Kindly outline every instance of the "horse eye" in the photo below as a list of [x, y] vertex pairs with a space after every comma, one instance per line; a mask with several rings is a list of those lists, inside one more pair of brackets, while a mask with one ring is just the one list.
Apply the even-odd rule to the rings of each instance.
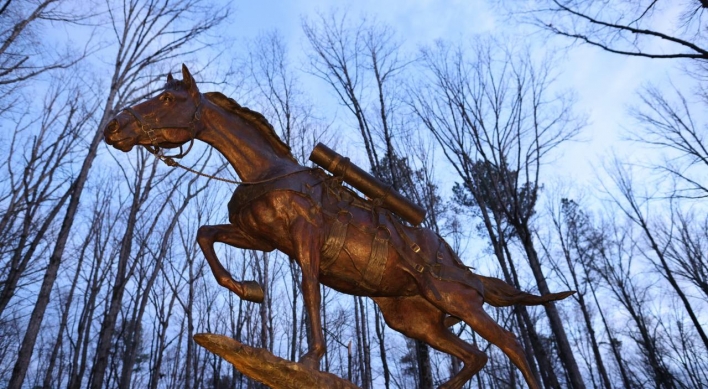
[[164, 93], [160, 96], [160, 100], [167, 102], [170, 102], [174, 101], [174, 96], [170, 93]]

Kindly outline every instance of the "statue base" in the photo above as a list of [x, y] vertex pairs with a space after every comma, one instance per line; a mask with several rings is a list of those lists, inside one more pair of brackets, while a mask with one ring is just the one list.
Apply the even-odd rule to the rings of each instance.
[[330, 373], [322, 372], [310, 369], [302, 364], [280, 358], [263, 349], [249, 347], [227, 336], [204, 333], [194, 335], [194, 340], [200, 345], [230, 363], [243, 374], [252, 379], [275, 389], [306, 389], [315, 388], [356, 389], [359, 388], [350, 382]]

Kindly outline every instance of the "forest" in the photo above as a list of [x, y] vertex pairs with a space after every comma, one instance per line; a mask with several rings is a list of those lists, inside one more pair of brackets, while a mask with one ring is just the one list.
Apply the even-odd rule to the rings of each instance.
[[[195, 239], [199, 226], [226, 223], [233, 184], [165, 165], [141, 147], [124, 154], [104, 144], [102, 128], [119, 112], [161, 92], [170, 71], [177, 77], [184, 62], [203, 91], [218, 91], [263, 114], [303, 166], [318, 141], [330, 146], [428, 211], [423, 224], [444, 238], [474, 273], [499, 278], [518, 289], [538, 294], [575, 290], [573, 297], [540, 306], [484, 307], [491, 318], [518, 337], [535, 376], [544, 388], [632, 388], [683, 389], [708, 387], [708, 124], [708, 0], [663, 0], [613, 1], [565, 0], [449, 2], [435, 7], [484, 7], [500, 28], [469, 36], [441, 36], [426, 42], [409, 41], [398, 24], [356, 9], [311, 7], [289, 16], [296, 24], [302, 41], [295, 43], [279, 29], [263, 29], [236, 40], [228, 33], [249, 8], [208, 0], [0, 0], [0, 388], [263, 388], [191, 340], [196, 333], [222, 334], [294, 362], [309, 349], [310, 329], [303, 305], [300, 268], [285, 255], [217, 246], [219, 257], [236, 280], [256, 280], [266, 292], [262, 305], [242, 300], [216, 282]], [[365, 388], [435, 388], [461, 369], [461, 361], [388, 328], [372, 299], [344, 295], [322, 285], [322, 319], [327, 350], [319, 367]], [[560, 73], [560, 64], [579, 50], [669, 69], [666, 82], [645, 80], [629, 101], [618, 101], [623, 116], [608, 129], [630, 153], [606, 153], [591, 162], [595, 180], [553, 179], [554, 162], [593, 136], [593, 123], [578, 103], [578, 94]], [[465, 387], [499, 389], [526, 387], [521, 374], [501, 351], [477, 335], [463, 321], [448, 329], [486, 353], [490, 361]], [[212, 177], [238, 179], [227, 163], [216, 151], [199, 143], [181, 164]]]

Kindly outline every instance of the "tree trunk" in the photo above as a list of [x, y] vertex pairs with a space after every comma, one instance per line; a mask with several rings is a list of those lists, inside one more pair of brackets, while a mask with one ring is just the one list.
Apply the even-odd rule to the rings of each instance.
[[[534, 363], [530, 363], [536, 377], [540, 374], [543, 382], [547, 388], [560, 389], [560, 385], [547, 351], [542, 342], [537, 332], [526, 307], [522, 305], [517, 305], [516, 309], [519, 313], [528, 337], [531, 344], [533, 353], [540, 367], [540, 371], [536, 371]], [[506, 262], [504, 260], [504, 254], [500, 259], [506, 282], [514, 286], [518, 289], [522, 289], [520, 283], [516, 269], [512, 260], [511, 254], [509, 247], [501, 229], [501, 225], [497, 224], [500, 238], [499, 242], [508, 261], [508, 271]], [[512, 273], [510, 277], [508, 273]]]
[[[608, 335], [610, 348], [618, 366], [622, 380], [623, 387], [629, 389], [636, 387], [630, 378], [626, 367], [617, 343], [618, 343], [612, 335], [612, 332], [608, 324], [598, 300], [594, 285], [590, 280], [588, 282], [595, 304], [597, 308], [603, 324]], [[586, 274], [588, 274], [587, 269], [585, 269]]]
[[379, 345], [379, 349], [382, 367], [383, 371], [385, 388], [388, 389], [390, 388], [390, 373], [387, 359], [386, 355], [385, 334], [385, 325], [380, 312], [377, 308], [375, 311], [375, 328], [378, 341]]
[[299, 277], [296, 264], [292, 258], [289, 258], [289, 266], [291, 278], [291, 291], [292, 295], [291, 314], [291, 331], [292, 335], [290, 339], [290, 361], [296, 361], [297, 356], [298, 322], [299, 322], [297, 304], [298, 300], [298, 292], [297, 281]]
[[[25, 216], [25, 225], [24, 230], [10, 260], [9, 273], [2, 283], [4, 287], [0, 293], [0, 315], [1, 315], [14, 295], [19, 281], [27, 266], [34, 258], [34, 253], [44, 238], [53, 221], [62, 209], [66, 201], [70, 196], [72, 191], [70, 187], [52, 208], [38, 230], [32, 232], [35, 236], [27, 248], [26, 245], [29, 236], [31, 228], [37, 228], [31, 225], [33, 221], [30, 215]], [[26, 248], [26, 251], [22, 251]]]
[[[118, 316], [123, 304], [123, 296], [129, 277], [129, 262], [131, 255], [138, 214], [149, 194], [151, 185], [147, 184], [144, 193], [142, 187], [143, 175], [147, 166], [145, 158], [147, 156], [143, 154], [136, 173], [133, 184], [133, 194], [123, 235], [120, 242], [120, 250], [116, 267], [115, 283], [110, 294], [107, 311], [103, 318], [96, 348], [95, 361], [91, 373], [89, 389], [102, 389], [106, 371], [108, 366], [111, 343], [117, 322]], [[152, 169], [149, 181], [153, 178], [156, 170]]]
[[[170, 298], [166, 314], [163, 309], [162, 313], [165, 317], [159, 322], [156, 346], [155, 361], [152, 367], [148, 385], [148, 389], [157, 389], [161, 376], [162, 364], [165, 351], [167, 346], [166, 339], [173, 308], [177, 297], [176, 291], [174, 291]], [[179, 355], [179, 350], [176, 354]]]
[[[130, 387], [135, 362], [141, 345], [136, 344], [136, 339], [140, 340], [140, 335], [142, 331], [142, 321], [145, 310], [148, 304], [148, 299], [158, 275], [162, 269], [162, 265], [169, 252], [172, 239], [173, 233], [182, 214], [188, 206], [190, 200], [207, 187], [203, 186], [193, 191], [192, 187], [199, 177], [194, 174], [187, 185], [188, 187], [187, 194], [183, 197], [182, 201], [171, 216], [168, 226], [162, 233], [160, 248], [154, 260], [154, 266], [145, 286], [138, 295], [140, 298], [138, 303], [136, 300], [136, 310], [131, 320], [134, 324], [134, 332], [126, 334], [127, 339], [130, 341], [123, 357], [123, 364], [118, 387], [125, 388]], [[165, 200], [162, 205], [149, 228], [150, 233], [147, 234], [147, 238], [152, 237], [151, 233], [156, 230], [160, 215], [165, 214], [167, 206], [171, 200]], [[166, 194], [166, 199], [171, 199], [177, 194], [179, 186], [175, 186]], [[182, 181], [186, 175], [185, 171], [176, 181]], [[140, 290], [140, 284], [138, 284], [138, 290]]]
[[[511, 254], [505, 237], [500, 215], [493, 213], [490, 217], [490, 212], [485, 199], [478, 192], [474, 190], [475, 186], [469, 183], [467, 185], [479, 206], [480, 212], [495, 255], [500, 265], [505, 282], [517, 288], [521, 288], [515, 267], [511, 259]], [[561, 389], [549, 358], [525, 306], [518, 305], [515, 309], [518, 315], [518, 322], [524, 324], [520, 329], [526, 333], [532, 346], [532, 350], [525, 350], [530, 365], [536, 378], [540, 377], [546, 388]], [[529, 352], [533, 354], [539, 365], [540, 371], [536, 368], [536, 364]], [[471, 182], [471, 177], [467, 179]]]
[[[58, 355], [62, 347], [64, 335], [67, 325], [74, 294], [82, 268], [82, 265], [85, 258], [86, 252], [90, 243], [92, 234], [90, 234], [84, 242], [80, 253], [76, 269], [62, 313], [59, 325], [57, 332], [58, 336], [49, 359], [49, 364], [46, 370], [45, 377], [43, 383], [43, 388], [50, 388], [54, 386], [51, 384], [54, 374], [54, 370]], [[96, 226], [92, 226], [90, 230], [93, 231]], [[61, 361], [59, 365], [64, 365]]]
[[671, 269], [666, 260], [664, 253], [659, 247], [647, 223], [640, 214], [638, 210], [636, 210], [639, 222], [639, 224], [648, 240], [652, 249], [659, 259], [660, 267], [663, 271], [663, 275], [668, 282], [679, 297], [695, 328], [706, 350], [708, 350], [708, 337], [703, 329], [703, 326], [695, 313], [691, 304], [683, 290], [676, 280]]
[[[570, 231], [566, 235], [560, 221], [554, 217], [553, 222], [557, 231], [566, 264], [570, 273], [573, 285], [567, 285], [577, 291], [577, 300], [580, 307], [588, 337], [590, 341], [596, 365], [603, 389], [611, 389], [611, 384], [603, 362], [594, 328], [586, 302], [584, 293], [582, 292], [575, 266], [571, 257], [571, 245], [579, 256], [578, 260], [582, 265], [587, 260], [584, 258], [587, 253], [580, 245], [580, 238], [578, 228], [574, 221], [571, 223], [566, 215], [566, 225]], [[588, 366], [591, 375], [592, 377], [592, 367]]]
[[[562, 322], [559, 314], [554, 302], [550, 302], [543, 305], [548, 316], [552, 331], [556, 340], [561, 361], [566, 369], [570, 386], [575, 389], [584, 389], [585, 386]], [[532, 238], [528, 228], [529, 227], [524, 224], [515, 227], [525, 251], [540, 293], [542, 295], [549, 294], [550, 290], [543, 274], [538, 256], [533, 245]]]
[[370, 388], [370, 383], [368, 380], [364, 354], [366, 353], [364, 342], [364, 329], [362, 326], [363, 323], [361, 303], [361, 297], [357, 296], [354, 296], [355, 328], [357, 342], [357, 366], [362, 389], [366, 389]]
[[70, 389], [78, 389], [82, 387], [81, 382], [86, 369], [90, 342], [91, 328], [91, 321], [94, 315], [98, 293], [101, 287], [103, 278], [100, 273], [100, 268], [103, 257], [103, 253], [95, 252], [94, 255], [96, 262], [92, 271], [91, 282], [87, 286], [88, 294], [85, 300], [84, 308], [81, 313], [77, 328], [77, 344], [67, 387]]
[[[31, 314], [27, 327], [7, 389], [21, 389], [28, 368], [29, 368], [36, 341], [44, 316], [45, 312], [50, 300], [51, 291], [56, 280], [58, 272], [79, 205], [80, 199], [92, 165], [97, 153], [98, 146], [104, 135], [100, 130], [95, 133], [89, 145], [88, 151], [78, 175], [71, 185], [71, 194], [64, 218], [56, 239], [56, 243], [52, 252], [39, 290], [37, 299]], [[100, 129], [107, 121], [112, 103], [112, 98], [106, 102], [106, 107], [104, 116], [100, 123]]]
[[432, 389], [433, 385], [432, 368], [430, 364], [430, 358], [428, 345], [423, 342], [416, 340], [415, 342], [414, 340], [416, 356], [418, 367], [418, 389]]

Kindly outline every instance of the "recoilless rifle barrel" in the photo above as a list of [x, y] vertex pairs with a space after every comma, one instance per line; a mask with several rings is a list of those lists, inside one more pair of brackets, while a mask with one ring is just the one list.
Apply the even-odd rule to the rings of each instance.
[[349, 184], [367, 196], [372, 199], [380, 199], [382, 207], [391, 211], [410, 223], [415, 226], [419, 225], [424, 219], [426, 212], [423, 208], [413, 203], [396, 191], [389, 185], [382, 182], [354, 164], [348, 158], [344, 157], [321, 143], [318, 143], [313, 150], [309, 159], [325, 169], [337, 177], [341, 177], [343, 181]]

